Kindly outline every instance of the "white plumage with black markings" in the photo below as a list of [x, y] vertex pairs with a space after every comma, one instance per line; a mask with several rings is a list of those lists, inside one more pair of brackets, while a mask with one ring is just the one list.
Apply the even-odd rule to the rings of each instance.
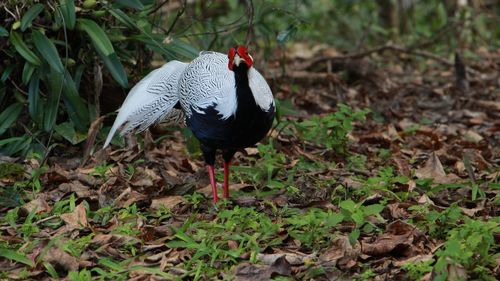
[[[227, 55], [216, 52], [201, 52], [199, 57], [192, 61], [186, 68], [179, 81], [179, 98], [183, 109], [189, 118], [192, 114], [192, 110], [202, 113], [204, 109], [214, 105], [223, 120], [227, 119], [235, 114], [237, 107], [237, 103], [236, 86], [234, 72], [228, 68], [229, 60]], [[268, 110], [274, 103], [273, 95], [266, 81], [260, 73], [252, 67], [248, 71], [249, 81], [253, 96], [257, 104], [264, 110]]]
[[180, 76], [188, 64], [177, 61], [172, 61], [151, 72], [136, 85], [132, 88], [120, 109], [118, 114], [105, 142], [104, 147], [108, 146], [118, 128], [122, 135], [132, 131], [140, 132], [144, 130], [154, 123], [167, 119], [176, 119], [181, 112], [177, 110], [173, 110], [175, 105], [178, 101], [178, 81]]
[[230, 162], [237, 150], [254, 145], [266, 135], [272, 126], [275, 114], [275, 104], [271, 89], [264, 78], [253, 66], [253, 59], [248, 53], [246, 47], [240, 46], [230, 49], [227, 55], [215, 52], [203, 52], [189, 64], [173, 61], [149, 74], [132, 89], [123, 104], [103, 147], [108, 145], [116, 131], [120, 129], [122, 134], [135, 130], [142, 131], [152, 124], [163, 120], [184, 118], [187, 125], [200, 142], [205, 162], [206, 162], [212, 188], [214, 204], [218, 199], [214, 168], [216, 151], [221, 150], [224, 161], [224, 198], [229, 197], [229, 170]]

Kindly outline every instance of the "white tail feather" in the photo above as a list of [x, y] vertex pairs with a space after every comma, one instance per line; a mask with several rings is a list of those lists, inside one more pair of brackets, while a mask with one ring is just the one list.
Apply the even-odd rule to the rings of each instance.
[[112, 139], [117, 130], [125, 124], [121, 131], [124, 134], [136, 128], [140, 131], [144, 130], [152, 124], [159, 121], [168, 114], [179, 100], [177, 91], [178, 89], [178, 81], [187, 64], [177, 61], [171, 61], [160, 68], [151, 72], [136, 85], [132, 88], [120, 109], [103, 147], [107, 147]]

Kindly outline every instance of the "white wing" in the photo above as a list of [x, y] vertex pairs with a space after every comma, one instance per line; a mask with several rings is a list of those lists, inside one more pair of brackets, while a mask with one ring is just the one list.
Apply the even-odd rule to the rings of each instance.
[[162, 67], [151, 72], [136, 85], [131, 90], [121, 107], [113, 125], [104, 144], [104, 148], [108, 146], [115, 132], [123, 125], [125, 126], [121, 129], [121, 135], [137, 128], [139, 132], [144, 130], [152, 124], [163, 119], [170, 114], [173, 108], [178, 101], [178, 81], [180, 76], [188, 64], [177, 61], [170, 61]]
[[228, 60], [227, 55], [215, 52], [202, 52], [199, 57], [192, 61], [186, 68], [179, 81], [179, 97], [181, 105], [188, 117], [192, 115], [192, 110], [202, 113], [202, 109], [212, 106], [220, 113], [222, 119], [226, 119], [233, 115], [236, 110], [237, 105], [234, 73], [228, 69]]
[[268, 111], [273, 104], [274, 106], [274, 100], [272, 92], [268, 84], [263, 76], [253, 67], [249, 71], [249, 85], [257, 105], [263, 110]]

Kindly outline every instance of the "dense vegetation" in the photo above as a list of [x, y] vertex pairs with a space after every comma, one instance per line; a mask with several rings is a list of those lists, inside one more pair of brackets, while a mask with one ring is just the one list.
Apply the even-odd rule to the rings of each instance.
[[[499, 7], [492, 1], [474, 1], [462, 6], [459, 1], [312, 1], [218, 0], [214, 1], [94, 0], [6, 1], [0, 4], [0, 279], [65, 278], [72, 280], [180, 279], [305, 280], [357, 279], [362, 280], [497, 280], [500, 276], [498, 261], [498, 205], [500, 140], [498, 136], [500, 48]], [[194, 138], [187, 129], [173, 128], [138, 136], [139, 141], [124, 148], [123, 138], [114, 138], [115, 152], [99, 150], [116, 110], [129, 88], [152, 69], [171, 59], [190, 60], [202, 49], [224, 51], [235, 44], [248, 44], [258, 67], [270, 82], [278, 102], [278, 118], [269, 139], [239, 154], [232, 179], [235, 198], [212, 207], [207, 182]]]

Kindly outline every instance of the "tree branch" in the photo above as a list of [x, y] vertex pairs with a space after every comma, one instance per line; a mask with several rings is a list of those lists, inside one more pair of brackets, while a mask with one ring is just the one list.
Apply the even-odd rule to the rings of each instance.
[[253, 1], [251, 0], [246, 0], [247, 6], [247, 7], [248, 27], [246, 36], [245, 45], [248, 46], [252, 40], [253, 34], [253, 24], [254, 12], [254, 8]]

